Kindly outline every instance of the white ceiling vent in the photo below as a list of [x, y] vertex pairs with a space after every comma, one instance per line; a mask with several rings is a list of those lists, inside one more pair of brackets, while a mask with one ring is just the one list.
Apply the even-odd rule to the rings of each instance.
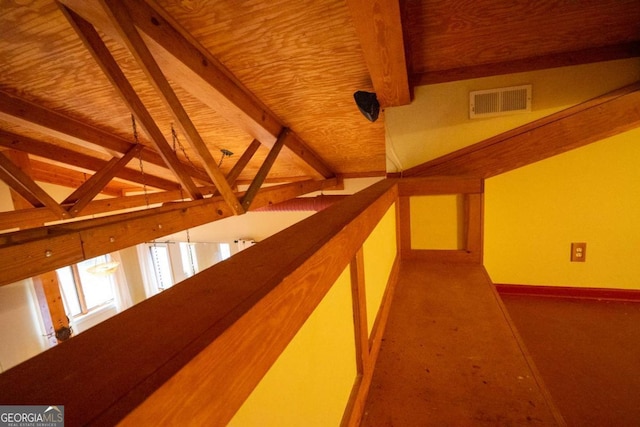
[[523, 85], [512, 87], [470, 92], [470, 118], [479, 118], [499, 116], [521, 112], [531, 112], [531, 99], [532, 85]]

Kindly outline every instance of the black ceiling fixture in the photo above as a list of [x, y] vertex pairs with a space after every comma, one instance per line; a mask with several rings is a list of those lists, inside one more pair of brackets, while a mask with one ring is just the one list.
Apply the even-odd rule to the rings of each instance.
[[354, 93], [354, 97], [356, 104], [360, 111], [369, 121], [374, 122], [377, 120], [379, 113], [380, 109], [380, 105], [378, 101], [375, 93], [368, 92], [364, 91], [357, 91]]

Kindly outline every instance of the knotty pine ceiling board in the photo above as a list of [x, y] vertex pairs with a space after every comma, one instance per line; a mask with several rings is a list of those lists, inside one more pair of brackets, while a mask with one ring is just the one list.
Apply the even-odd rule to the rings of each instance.
[[371, 124], [360, 114], [353, 100], [353, 93], [358, 90], [372, 90], [368, 72], [346, 4], [343, 0], [305, 1], [281, 0], [272, 2], [254, 1], [197, 1], [185, 2], [168, 0], [159, 2], [176, 20], [235, 75], [239, 80], [289, 127], [295, 131], [335, 171], [340, 173], [381, 171], [385, 169], [385, 156], [383, 116], [378, 123]]
[[640, 39], [640, 3], [636, 0], [558, 0], [536, 1], [470, 0], [407, 0], [405, 4], [405, 10], [408, 50], [411, 55], [410, 62], [413, 74], [461, 68], [482, 64], [490, 64], [624, 43]]

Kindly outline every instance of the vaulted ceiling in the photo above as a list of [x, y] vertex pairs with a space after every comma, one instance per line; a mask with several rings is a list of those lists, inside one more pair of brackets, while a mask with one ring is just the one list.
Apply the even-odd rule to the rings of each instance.
[[[62, 0], [2, 0], [0, 11], [0, 176], [18, 195], [16, 205], [24, 215], [0, 214], [0, 229], [33, 227], [54, 220], [170, 201], [220, 197], [219, 217], [241, 213], [260, 203], [273, 203], [315, 189], [336, 185], [336, 177], [380, 176], [385, 174], [384, 110], [374, 124], [364, 118], [354, 104], [353, 93], [358, 90], [376, 92], [383, 108], [409, 104], [414, 86], [561, 66], [640, 56], [640, 3], [636, 0], [550, 0], [546, 1], [456, 0], [215, 0]], [[48, 182], [69, 187], [69, 197], [61, 203], [52, 200], [36, 182]], [[266, 183], [289, 186], [260, 199]], [[93, 200], [100, 193], [120, 202], [105, 203]], [[247, 192], [237, 192], [242, 184], [249, 185]]]

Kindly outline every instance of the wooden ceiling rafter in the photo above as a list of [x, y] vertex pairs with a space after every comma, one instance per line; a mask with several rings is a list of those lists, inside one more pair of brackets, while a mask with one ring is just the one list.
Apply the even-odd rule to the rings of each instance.
[[87, 181], [64, 200], [62, 204], [69, 203], [74, 204], [67, 210], [72, 217], [78, 216], [83, 209], [92, 201], [115, 176], [117, 172], [124, 168], [141, 150], [142, 146], [138, 144], [132, 147], [125, 155], [120, 158], [114, 158], [103, 168], [90, 177]]
[[45, 206], [55, 214], [60, 219], [68, 218], [71, 215], [64, 209], [30, 177], [18, 167], [7, 157], [0, 151], [0, 177], [8, 186], [19, 194], [35, 207]]
[[288, 132], [286, 127], [279, 136], [276, 142], [271, 149], [268, 155], [246, 192], [246, 193], [242, 199], [242, 205], [245, 210], [249, 210], [255, 196], [263, 184], [268, 174], [276, 160], [282, 148]]
[[227, 175], [226, 178], [230, 186], [235, 186], [237, 180], [241, 173], [248, 164], [251, 159], [258, 149], [260, 148], [261, 144], [258, 140], [254, 139], [253, 140], [237, 161]]
[[562, 67], [631, 58], [640, 56], [640, 41], [632, 41], [632, 42], [585, 49], [574, 51], [556, 53], [533, 57], [495, 63], [490, 63], [453, 69], [428, 71], [416, 73], [411, 76], [411, 85], [416, 86], [443, 83], [455, 81], [510, 74]]
[[123, 41], [135, 58], [147, 77], [154, 87], [196, 153], [207, 173], [220, 193], [231, 209], [236, 215], [244, 213], [242, 206], [216, 164], [208, 148], [178, 98], [135, 26], [125, 4], [118, 0], [108, 1], [99, 0], [103, 7], [107, 12], [113, 24], [117, 29]]
[[395, 106], [408, 105], [411, 101], [411, 94], [406, 59], [400, 5], [398, 0], [348, 0], [347, 2], [360, 42], [377, 98], [382, 108]]
[[[136, 143], [92, 126], [83, 121], [75, 119], [27, 100], [16, 97], [4, 92], [0, 91], [0, 119], [12, 123], [41, 134], [47, 135], [82, 146], [106, 152], [111, 155], [117, 153], [124, 154]], [[163, 167], [167, 166], [158, 152], [146, 147], [141, 152], [142, 161]], [[210, 182], [209, 176], [205, 172], [187, 164], [183, 164], [184, 168], [196, 179], [206, 182]]]
[[[73, 190], [83, 185], [87, 180], [91, 173], [82, 172], [63, 166], [58, 166], [47, 161], [43, 161], [36, 159], [31, 159], [31, 176], [35, 182], [46, 183], [69, 188]], [[143, 187], [133, 187], [129, 184], [119, 181], [113, 180], [101, 190], [101, 194], [108, 197], [119, 197], [129, 191], [137, 191]]]
[[101, 38], [93, 26], [74, 12], [58, 3], [64, 14], [84, 44], [112, 84], [116, 91], [127, 105], [132, 113], [137, 119], [140, 125], [150, 138], [166, 165], [172, 172], [182, 186], [192, 199], [199, 199], [203, 196], [198, 190], [196, 185], [186, 171], [168, 142], [120, 68]]
[[[105, 167], [108, 161], [31, 138], [0, 130], [0, 146], [26, 153], [30, 155], [45, 158], [54, 162], [60, 163], [78, 168], [95, 172]], [[174, 182], [145, 172], [144, 177], [139, 170], [127, 169], [125, 168], [118, 171], [115, 176], [123, 180], [145, 185], [149, 187], [166, 190], [177, 190], [180, 185]], [[136, 146], [133, 144], [130, 149]], [[60, 185], [66, 185], [61, 182]]]
[[[141, 0], [129, 0], [126, 4], [126, 9], [139, 31], [152, 41], [147, 46], [169, 79], [179, 83], [182, 88], [269, 148], [273, 146], [284, 126], [283, 121], [274, 114], [215, 58], [158, 6]], [[290, 132], [288, 137], [284, 142], [284, 150], [297, 165], [318, 179], [328, 178], [336, 175], [330, 166], [319, 156], [294, 132]], [[59, 0], [63, 4], [94, 25], [99, 30], [116, 40], [121, 40], [121, 35], [101, 7], [97, 7], [102, 0]]]

